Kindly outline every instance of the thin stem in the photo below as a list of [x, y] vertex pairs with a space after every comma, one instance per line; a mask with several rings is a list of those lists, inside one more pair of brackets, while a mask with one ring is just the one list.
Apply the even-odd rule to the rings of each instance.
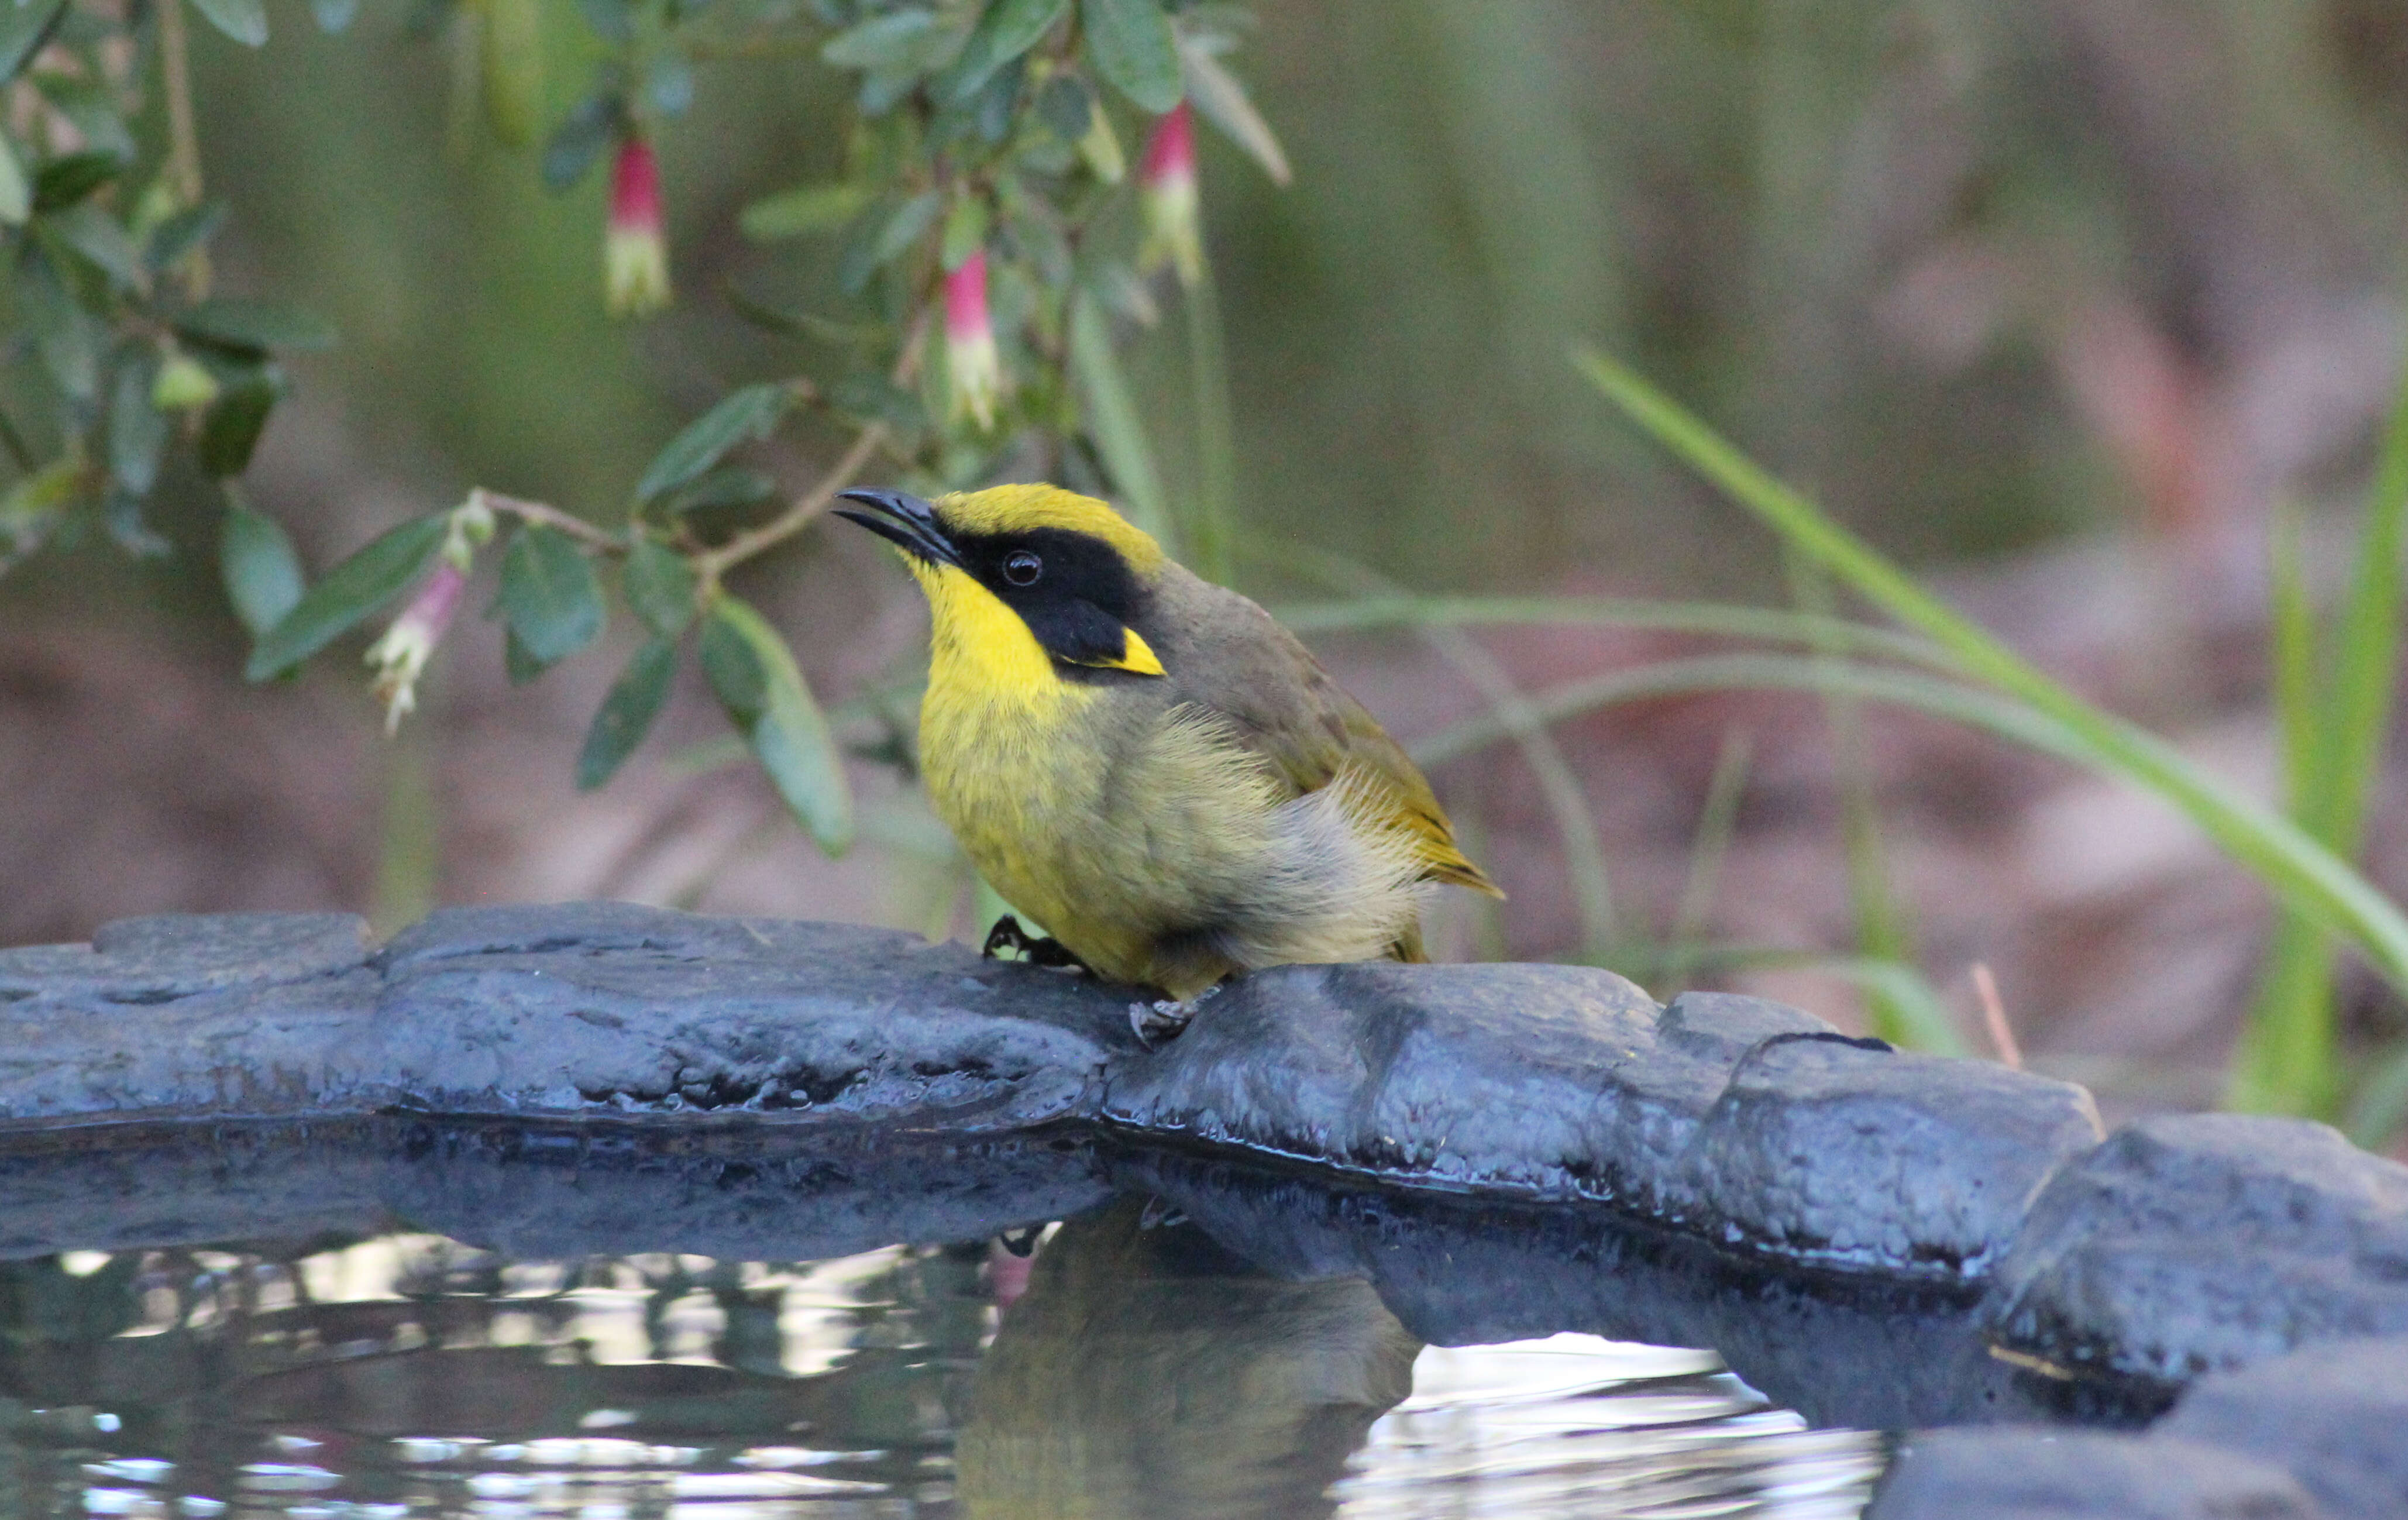
[[[838, 492], [853, 482], [870, 459], [890, 439], [886, 425], [873, 423], [863, 430], [835, 466], [776, 518], [692, 557], [700, 594], [706, 597], [715, 590], [726, 571], [795, 536], [824, 510]], [[924, 301], [910, 326], [891, 376], [897, 386], [908, 386], [916, 375], [936, 307]]]
[[[188, 38], [181, 0], [161, 0], [158, 9], [163, 81], [169, 128], [168, 169], [176, 197], [184, 208], [201, 204], [204, 187], [190, 77]], [[195, 248], [182, 260], [187, 298], [197, 302], [207, 296], [212, 277], [206, 249]]]
[[628, 543], [580, 518], [547, 504], [516, 498], [480, 487], [471, 491], [469, 501], [498, 513], [509, 513], [528, 523], [542, 524], [558, 530], [601, 552], [623, 553], [628, 550]]
[[873, 423], [861, 432], [840, 460], [808, 491], [774, 519], [694, 556], [694, 567], [704, 595], [716, 587], [727, 570], [793, 537], [818, 516], [845, 486], [851, 484], [869, 459], [885, 441], [886, 429], [883, 423]]

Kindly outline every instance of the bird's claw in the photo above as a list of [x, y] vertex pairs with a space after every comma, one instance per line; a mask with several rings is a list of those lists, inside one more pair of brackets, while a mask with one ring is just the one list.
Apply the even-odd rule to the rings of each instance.
[[1025, 1258], [1033, 1254], [1047, 1226], [1039, 1224], [1000, 1232], [997, 1238], [1004, 1249], [1014, 1257]]
[[1092, 970], [1056, 939], [1029, 937], [1013, 914], [1000, 916], [991, 928], [982, 947], [982, 958], [997, 959], [1006, 951], [1016, 953], [1029, 964], [1051, 969], [1061, 969], [1092, 976]]
[[1188, 1217], [1182, 1210], [1168, 1203], [1157, 1196], [1150, 1197], [1141, 1212], [1137, 1227], [1142, 1231], [1164, 1227], [1173, 1227], [1187, 1222]]
[[1129, 1005], [1129, 1022], [1134, 1034], [1141, 1045], [1149, 1050], [1182, 1032], [1195, 1016], [1194, 1004], [1165, 999], [1152, 1002], [1134, 1002]]

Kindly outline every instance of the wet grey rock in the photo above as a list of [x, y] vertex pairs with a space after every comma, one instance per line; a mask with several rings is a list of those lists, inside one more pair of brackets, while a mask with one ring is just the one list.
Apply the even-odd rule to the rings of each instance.
[[2359, 1151], [2330, 1127], [2306, 1122], [2232, 1115], [2189, 1115], [2139, 1120], [2059, 1172], [2042, 1192], [1992, 1281], [1994, 1335], [2003, 1347], [2070, 1369], [2100, 1369], [2173, 1384], [2319, 1341], [2408, 1332], [2408, 1168]]
[[1903, 1443], [1866, 1513], [1866, 1520], [2327, 1520], [2326, 1513], [2290, 1474], [2276, 1467], [2192, 1442], [2033, 1427], [1920, 1431]]
[[1607, 1212], [1426, 1193], [1410, 1196], [1197, 1157], [1144, 1153], [1111, 1157], [1110, 1179], [1124, 1191], [1148, 1195], [1253, 1266], [1288, 1280], [1362, 1277], [1414, 1337], [1437, 1345], [1476, 1345], [1581, 1332], [1616, 1340], [1712, 1347], [1751, 1385], [1814, 1423], [1885, 1430], [1958, 1422], [2047, 1418], [2051, 1410], [2025, 1397], [2031, 1381], [1985, 1353], [1974, 1294], [1958, 1285], [1799, 1272], [1784, 1264], [1736, 1256], [1669, 1228], [1629, 1222]]
[[2318, 1345], [2235, 1370], [2203, 1376], [2186, 1391], [2174, 1411], [2151, 1432], [2258, 1457], [2286, 1468], [2336, 1520], [2394, 1520], [2408, 1513], [2408, 1335]]
[[32, 946], [0, 950], [0, 1006], [21, 1014], [47, 1011], [96, 1013], [169, 1004], [211, 994], [278, 986], [337, 976], [367, 962], [366, 922], [348, 914], [231, 913], [201, 915], [164, 915], [118, 921], [102, 926], [90, 945]]
[[402, 1106], [431, 1112], [587, 1116], [688, 1113], [821, 1115], [981, 1130], [1018, 1129], [1086, 1111], [1112, 1051], [1136, 1048], [1125, 1023], [1125, 999], [1081, 980], [981, 958], [959, 944], [930, 944], [908, 934], [830, 925], [709, 918], [614, 903], [566, 907], [447, 910], [397, 936], [381, 958], [387, 985], [358, 1060], [390, 1084]]
[[545, 1127], [426, 1126], [405, 1131], [400, 1146], [407, 1163], [390, 1167], [379, 1185], [379, 1201], [412, 1225], [522, 1259], [559, 1259], [643, 1252], [699, 1254], [728, 1261], [814, 1261], [895, 1244], [940, 1244], [979, 1239], [1081, 1213], [1113, 1197], [1087, 1147], [1064, 1140], [1005, 1138], [974, 1142], [899, 1137], [867, 1125], [692, 1135], [654, 1128], [613, 1138]]
[[21, 1260], [72, 1250], [113, 1251], [196, 1246], [235, 1240], [304, 1239], [328, 1232], [368, 1232], [393, 1223], [376, 1198], [392, 1147], [356, 1143], [350, 1126], [248, 1126], [181, 1125], [90, 1127], [18, 1139], [0, 1149], [0, 1260]]
[[2090, 1095], [2080, 1087], [1986, 1063], [1899, 1053], [1877, 1042], [1815, 1033], [1774, 1035], [1746, 1052], [1700, 1127], [1682, 1169], [1692, 1222], [1711, 1237], [1802, 1260], [1928, 1276], [1971, 1278], [1985, 1273], [2018, 1228], [2036, 1192], [2059, 1165], [2097, 1145], [2102, 1131]]
[[1805, 1013], [1749, 999], [1685, 997], [1665, 1011], [1627, 981], [1599, 969], [1545, 966], [1416, 966], [1368, 964], [1277, 968], [1226, 986], [1205, 1002], [1187, 1030], [1153, 1058], [1116, 1064], [1102, 1108], [1107, 1121], [1131, 1129], [1424, 1184], [1543, 1198], [1614, 1201], [1637, 1212], [1658, 1212], [1677, 1199], [1677, 1163], [1739, 1057], [1768, 1032], [1828, 1028]]

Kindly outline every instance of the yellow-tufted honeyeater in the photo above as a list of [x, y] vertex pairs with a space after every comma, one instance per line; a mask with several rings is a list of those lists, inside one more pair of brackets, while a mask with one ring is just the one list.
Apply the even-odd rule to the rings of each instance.
[[1103, 502], [1049, 485], [1010, 485], [928, 501], [889, 490], [848, 490], [840, 514], [897, 544], [933, 609], [931, 671], [921, 717], [920, 759], [934, 808], [992, 886], [1047, 927], [1071, 957], [1103, 977], [1159, 988], [1182, 1003], [1234, 973], [1286, 963], [1423, 958], [1418, 913], [1432, 883], [1451, 883], [1502, 896], [1459, 850], [1427, 781], [1361, 705], [1340, 689], [1299, 641], [1249, 598], [1195, 577]]

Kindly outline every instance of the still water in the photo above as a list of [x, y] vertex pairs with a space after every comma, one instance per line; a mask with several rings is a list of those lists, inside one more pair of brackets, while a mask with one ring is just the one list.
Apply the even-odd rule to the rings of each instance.
[[[236, 1140], [173, 1152], [0, 1157], [0, 1512], [9, 1515], [222, 1516], [989, 1517], [1855, 1516], [1886, 1458], [1880, 1425], [1916, 1380], [1910, 1337], [1870, 1342], [1848, 1303], [1572, 1241], [1484, 1212], [1419, 1218], [1390, 1200], [1055, 1145], [1035, 1183], [1028, 1155], [859, 1154], [766, 1162], [738, 1139], [708, 1156], [429, 1142], [423, 1133]], [[1864, 1384], [1807, 1422], [1702, 1352], [1608, 1338], [1660, 1323], [1668, 1339], [1705, 1339], [1713, 1304], [1770, 1327], [1748, 1351], [1770, 1378], [1814, 1390]], [[874, 1238], [883, 1228], [907, 1240], [807, 1260], [738, 1259], [746, 1242]], [[1022, 1228], [928, 1244], [929, 1197], [942, 1218], [1019, 1219]], [[1028, 1212], [1063, 1197], [1067, 1175], [1096, 1184], [1080, 1208]], [[1879, 1371], [1850, 1372], [1844, 1341]]]

